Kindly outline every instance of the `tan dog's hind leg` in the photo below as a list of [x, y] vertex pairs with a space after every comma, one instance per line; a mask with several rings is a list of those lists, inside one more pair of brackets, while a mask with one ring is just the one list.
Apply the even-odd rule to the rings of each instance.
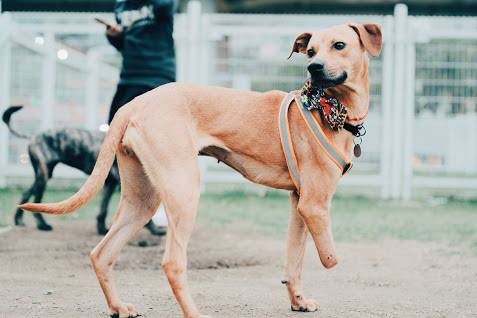
[[291, 309], [294, 311], [301, 311], [308, 312], [317, 310], [318, 306], [314, 300], [305, 298], [303, 292], [301, 284], [301, 276], [303, 261], [306, 245], [307, 231], [306, 226], [297, 210], [298, 200], [298, 196], [295, 191], [290, 194], [291, 204], [291, 212], [288, 232], [287, 253], [287, 257], [285, 267], [285, 279], [283, 283], [285, 283], [287, 287], [289, 296], [291, 303]]
[[[187, 245], [194, 226], [195, 219], [198, 200], [198, 189], [192, 197], [176, 194], [168, 198], [165, 204], [169, 221], [165, 253], [162, 265], [172, 290], [186, 318], [190, 318], [207, 317], [200, 314], [189, 292], [187, 282]], [[184, 182], [183, 187], [191, 186], [188, 182]], [[182, 181], [190, 181], [186, 179]]]
[[119, 206], [113, 223], [107, 234], [91, 253], [91, 259], [93, 266], [106, 300], [111, 315], [115, 315], [118, 317], [135, 317], [139, 315], [136, 310], [132, 305], [123, 303], [120, 299], [113, 279], [112, 270], [116, 259], [123, 246], [150, 220], [159, 204], [159, 196], [155, 190], [151, 185], [140, 164], [136, 158], [127, 157], [119, 151], [118, 156], [119, 169], [121, 174], [121, 197]]
[[[200, 193], [199, 172], [199, 166], [197, 152], [194, 148], [190, 132], [184, 124], [178, 119], [173, 125], [161, 127], [161, 123], [156, 124], [162, 128], [152, 136], [149, 131], [136, 128], [138, 133], [129, 134], [129, 140], [134, 151], [138, 157], [154, 187], [160, 191], [168, 218], [168, 227], [165, 251], [162, 265], [172, 290], [186, 318], [194, 318], [207, 317], [200, 314], [190, 294], [187, 282], [187, 250], [188, 242], [194, 227]], [[158, 134], [162, 137], [159, 141]], [[133, 124], [134, 127], [140, 124]]]

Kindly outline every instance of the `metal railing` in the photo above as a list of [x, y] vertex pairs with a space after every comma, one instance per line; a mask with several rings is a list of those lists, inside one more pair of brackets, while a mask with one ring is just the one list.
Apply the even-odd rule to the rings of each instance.
[[[187, 13], [177, 15], [175, 23], [175, 39], [177, 50], [178, 80], [262, 91], [277, 89], [288, 91], [300, 87], [306, 77], [305, 59], [298, 55], [287, 61], [293, 38], [299, 33], [350, 21], [379, 23], [383, 26], [384, 46], [381, 57], [371, 59], [371, 107], [367, 124], [368, 133], [363, 144], [364, 152], [352, 172], [342, 180], [342, 186], [376, 187], [384, 198], [408, 199], [415, 188], [477, 189], [477, 19], [461, 17], [408, 17], [406, 5], [397, 5], [393, 16], [280, 15], [230, 14], [202, 14], [199, 1], [190, 1]], [[111, 51], [104, 50], [103, 30], [92, 22], [92, 15], [38, 15], [18, 14], [6, 22], [4, 14], [0, 20], [3, 25], [15, 25], [21, 33], [6, 32], [0, 27], [0, 42], [9, 44], [7, 49], [0, 52], [0, 67], [9, 66], [9, 71], [0, 74], [1, 95], [0, 108], [15, 102], [38, 104], [37, 108], [28, 110], [36, 117], [22, 124], [34, 132], [51, 126], [74, 125], [95, 129], [104, 121], [115, 84], [117, 70], [103, 60], [111, 60]], [[0, 170], [0, 184], [5, 184], [7, 177], [31, 173], [26, 165], [17, 164], [25, 152], [25, 145], [11, 139], [9, 148], [4, 145], [9, 140], [5, 128], [0, 128], [0, 166], [8, 168]], [[204, 183], [244, 182], [243, 178], [229, 168], [218, 166], [214, 160], [201, 159]], [[89, 38], [93, 45], [85, 52], [77, 52], [65, 61], [57, 60], [58, 49], [62, 47], [60, 34], [78, 34]], [[39, 48], [34, 39], [39, 33], [48, 43], [58, 42], [48, 50]], [[31, 54], [29, 64], [25, 64], [21, 54]], [[26, 80], [14, 80], [17, 75]], [[62, 21], [69, 21], [61, 29]], [[11, 83], [23, 83], [16, 86]]]

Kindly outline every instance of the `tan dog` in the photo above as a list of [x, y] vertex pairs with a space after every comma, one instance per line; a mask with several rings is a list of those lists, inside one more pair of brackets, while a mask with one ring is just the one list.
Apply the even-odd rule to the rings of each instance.
[[[71, 212], [86, 204], [101, 188], [116, 155], [118, 159], [122, 190], [120, 204], [111, 228], [105, 237], [91, 253], [91, 260], [111, 313], [124, 317], [135, 317], [137, 312], [132, 305], [126, 304], [120, 300], [113, 280], [112, 269], [121, 248], [150, 220], [162, 200], [165, 205], [169, 222], [165, 253], [162, 265], [173, 292], [183, 311], [185, 317], [207, 317], [200, 314], [189, 292], [186, 275], [186, 252], [189, 239], [194, 226], [199, 197], [199, 167], [197, 154], [212, 156], [232, 167], [253, 182], [276, 188], [291, 191], [291, 214], [285, 271], [285, 280], [293, 310], [317, 311], [317, 304], [304, 296], [300, 280], [307, 230], [311, 233], [323, 265], [328, 269], [337, 263], [330, 222], [330, 202], [342, 173], [314, 141], [295, 104], [289, 111], [291, 138], [294, 143], [302, 182], [299, 197], [290, 176], [281, 145], [277, 118], [280, 104], [286, 93], [278, 91], [261, 93], [186, 84], [169, 84], [142, 95], [123, 107], [116, 115], [102, 147], [93, 172], [79, 192], [63, 202], [51, 204], [24, 204], [22, 208], [32, 211], [60, 214]], [[329, 88], [325, 92], [337, 98], [348, 107], [350, 118], [366, 114], [368, 107], [368, 53], [376, 57], [381, 49], [381, 34], [379, 26], [373, 24], [361, 25], [352, 24], [339, 26], [313, 33], [303, 33], [296, 38], [292, 51], [309, 55], [309, 69], [313, 82]], [[329, 139], [350, 158], [354, 137], [347, 131], [333, 132], [318, 118]]]

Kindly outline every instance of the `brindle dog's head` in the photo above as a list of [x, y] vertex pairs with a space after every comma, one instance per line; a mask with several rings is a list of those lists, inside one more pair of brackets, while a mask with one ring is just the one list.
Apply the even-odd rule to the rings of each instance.
[[380, 26], [376, 24], [351, 24], [341, 25], [311, 33], [307, 32], [298, 35], [294, 42], [290, 57], [294, 52], [298, 52], [307, 55], [308, 59], [308, 70], [311, 76], [311, 84], [324, 88], [334, 87], [342, 84], [351, 83], [361, 80], [364, 74], [367, 75], [368, 60], [367, 53], [377, 57], [380, 53], [382, 45], [382, 38]]

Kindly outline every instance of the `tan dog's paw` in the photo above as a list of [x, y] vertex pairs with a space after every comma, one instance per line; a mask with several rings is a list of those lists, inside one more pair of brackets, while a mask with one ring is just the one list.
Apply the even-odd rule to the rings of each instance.
[[110, 310], [111, 315], [110, 313], [111, 318], [131, 318], [138, 317], [140, 316], [134, 306], [130, 304], [119, 304], [115, 306], [113, 306]]
[[316, 311], [320, 308], [319, 307], [316, 301], [312, 299], [306, 299], [301, 296], [297, 296], [296, 303], [291, 305], [291, 310], [293, 311], [306, 312], [312, 312]]

